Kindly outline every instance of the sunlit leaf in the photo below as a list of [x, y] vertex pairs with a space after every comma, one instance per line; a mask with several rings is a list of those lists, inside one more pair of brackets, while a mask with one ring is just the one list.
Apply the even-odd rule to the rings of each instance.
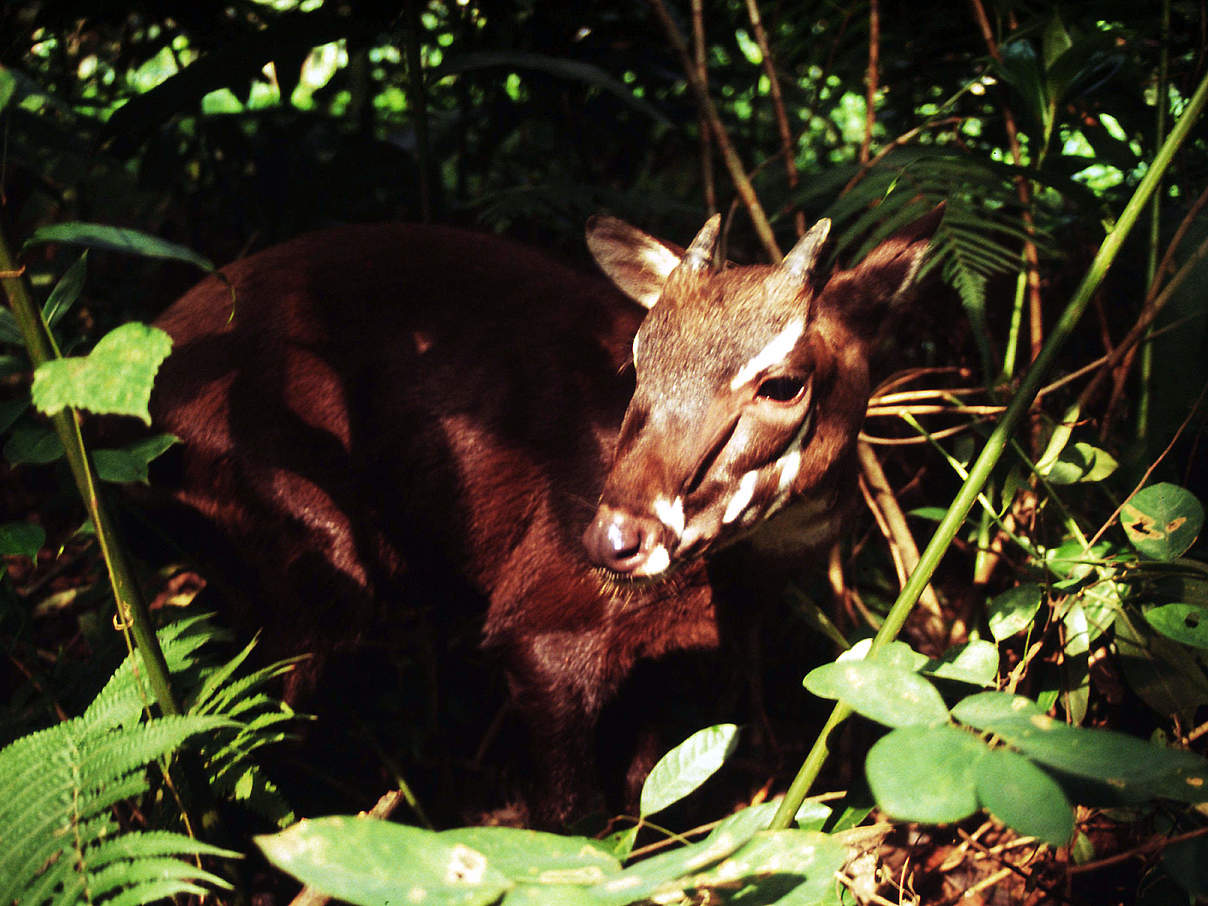
[[991, 633], [996, 641], [1001, 641], [1027, 629], [1032, 623], [1041, 605], [1043, 598], [1043, 590], [1041, 586], [1030, 583], [1017, 586], [992, 598], [988, 605], [988, 622]]
[[841, 700], [864, 716], [888, 726], [935, 725], [948, 721], [948, 710], [939, 693], [931, 682], [910, 670], [873, 660], [835, 662], [816, 668], [805, 677], [804, 685], [812, 693], [824, 698]]
[[1145, 610], [1144, 617], [1151, 627], [1165, 636], [1178, 642], [1198, 648], [1208, 648], [1208, 608], [1194, 604], [1182, 603], [1170, 603]]
[[895, 729], [875, 743], [867, 756], [866, 772], [870, 788], [880, 807], [894, 818], [932, 823], [957, 822], [977, 810], [976, 769], [978, 761], [990, 751], [977, 736], [951, 726], [929, 727], [914, 726]]
[[640, 802], [641, 815], [653, 814], [689, 795], [718, 770], [736, 747], [738, 728], [732, 724], [722, 724], [700, 730], [662, 757], [651, 771], [643, 786]]
[[33, 403], [43, 412], [53, 415], [69, 405], [101, 414], [135, 415], [150, 424], [148, 404], [155, 374], [171, 347], [171, 338], [161, 329], [130, 321], [105, 335], [88, 356], [57, 359], [43, 363], [36, 371], [32, 391]]

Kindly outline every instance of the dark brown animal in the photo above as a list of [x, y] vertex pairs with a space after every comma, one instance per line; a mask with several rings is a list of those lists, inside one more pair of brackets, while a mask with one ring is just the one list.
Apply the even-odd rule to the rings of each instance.
[[856, 267], [822, 278], [815, 265], [829, 225], [821, 221], [777, 267], [713, 268], [718, 219], [711, 220], [685, 251], [608, 217], [593, 219], [587, 237], [595, 259], [625, 294], [507, 241], [448, 229], [401, 225], [345, 227], [308, 235], [237, 262], [224, 270], [237, 298], [217, 279], [206, 280], [171, 307], [158, 322], [176, 342], [152, 398], [155, 422], [183, 439], [175, 472], [158, 479], [184, 505], [220, 531], [246, 623], [265, 626], [274, 653], [313, 649], [320, 657], [393, 610], [474, 599], [484, 604], [483, 645], [497, 654], [506, 670], [513, 703], [528, 725], [538, 766], [533, 815], [538, 824], [556, 824], [596, 801], [593, 731], [600, 709], [638, 659], [717, 644], [720, 608], [745, 605], [746, 577], [825, 548], [833, 539], [853, 474], [853, 447], [868, 398], [867, 349], [881, 310], [911, 282], [939, 219], [938, 211], [881, 244]]

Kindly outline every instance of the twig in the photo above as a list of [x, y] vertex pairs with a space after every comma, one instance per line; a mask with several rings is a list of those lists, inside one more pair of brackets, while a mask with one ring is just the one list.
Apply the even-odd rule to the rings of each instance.
[[[793, 150], [794, 141], [785, 110], [778, 77], [772, 54], [756, 0], [747, 0], [747, 7], [753, 33], [762, 55], [765, 73], [769, 81], [769, 89], [774, 113], [780, 137], [789, 190], [795, 189], [799, 178], [796, 162], [796, 156]], [[794, 223], [798, 237], [805, 234], [805, 223], [804, 212], [797, 210], [794, 215]]]
[[[718, 210], [712, 151], [712, 132], [707, 118], [702, 110], [698, 113], [699, 123], [701, 158], [700, 162], [702, 181], [707, 210], [712, 213]], [[703, 0], [691, 0], [693, 32], [693, 54], [695, 66], [701, 81], [707, 85], [706, 45], [703, 18]]]
[[866, 164], [869, 160], [873, 130], [875, 123], [876, 96], [878, 88], [880, 31], [879, 0], [869, 0], [869, 42], [868, 63], [866, 73], [866, 101], [865, 128], [858, 159], [861, 164]]
[[[890, 548], [895, 564], [899, 564], [901, 585], [918, 564], [919, 552], [904, 515], [874, 451], [868, 443], [860, 441], [857, 445], [857, 454], [861, 470], [861, 477], [867, 484], [870, 508], [882, 529]], [[942, 614], [939, 601], [933, 588], [929, 582], [920, 596], [920, 603], [929, 616], [927, 629], [929, 634], [941, 639], [944, 632]]]
[[679, 57], [689, 86], [702, 113], [706, 117], [736, 189], [746, 207], [754, 228], [771, 261], [780, 262], [782, 255], [766, 215], [747, 176], [741, 159], [731, 142], [705, 84], [700, 78], [686, 44], [662, 0], [650, 0], [651, 5], [659, 19], [674, 50]]

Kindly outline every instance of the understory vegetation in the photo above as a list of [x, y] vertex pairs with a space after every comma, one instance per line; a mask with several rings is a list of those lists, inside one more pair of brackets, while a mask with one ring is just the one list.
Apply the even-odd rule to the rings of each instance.
[[[974, 0], [936, 11], [865, 2], [629, 0], [608, 4], [250, 0], [99, 5], [20, 0], [0, 6], [0, 278], [10, 307], [0, 311], [0, 645], [0, 904], [239, 901], [304, 885], [351, 903], [706, 903], [1194, 902], [1207, 895], [1208, 560], [1201, 535], [1208, 484], [1208, 129], [1208, 9], [1193, 2], [1039, 4]], [[164, 539], [116, 500], [174, 441], [162, 435], [85, 445], [84, 413], [146, 421], [149, 391], [170, 344], [146, 323], [213, 265], [329, 223], [393, 219], [447, 223], [510, 235], [588, 269], [582, 224], [601, 210], [682, 243], [716, 210], [725, 214], [725, 255], [733, 261], [773, 261], [822, 216], [833, 220], [832, 260], [852, 263], [890, 233], [942, 202], [947, 210], [912, 299], [886, 319], [859, 456], [863, 505], [828, 569], [806, 569], [765, 621], [760, 659], [733, 671], [759, 674], [767, 708], [739, 728], [686, 694], [674, 718], [681, 739], [647, 777], [638, 810], [560, 835], [481, 825], [445, 798], [451, 762], [504, 803], [511, 778], [486, 766], [521, 735], [498, 715], [503, 681], [478, 654], [472, 622], [452, 649], [387, 652], [387, 672], [401, 688], [360, 689], [365, 721], [342, 746], [363, 757], [351, 783], [292, 745], [310, 721], [278, 700], [292, 662], [266, 663], [213, 616], [187, 561], [189, 538]], [[445, 722], [478, 729], [473, 742], [450, 741]]]

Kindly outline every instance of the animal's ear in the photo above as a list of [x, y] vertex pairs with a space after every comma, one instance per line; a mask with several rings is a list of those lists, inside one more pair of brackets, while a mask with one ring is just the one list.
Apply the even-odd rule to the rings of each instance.
[[880, 243], [853, 268], [836, 273], [830, 278], [821, 296], [821, 304], [840, 312], [848, 324], [866, 334], [874, 333], [884, 309], [901, 296], [910, 285], [924, 260], [931, 241], [943, 217], [945, 207], [942, 203], [927, 214], [898, 231]]
[[710, 266], [720, 226], [720, 214], [710, 218], [686, 251], [678, 246], [656, 238], [616, 218], [598, 215], [587, 221], [586, 236], [589, 250], [602, 270], [623, 292], [648, 309], [653, 307], [660, 297], [668, 278], [682, 263], [691, 271], [704, 271]]

